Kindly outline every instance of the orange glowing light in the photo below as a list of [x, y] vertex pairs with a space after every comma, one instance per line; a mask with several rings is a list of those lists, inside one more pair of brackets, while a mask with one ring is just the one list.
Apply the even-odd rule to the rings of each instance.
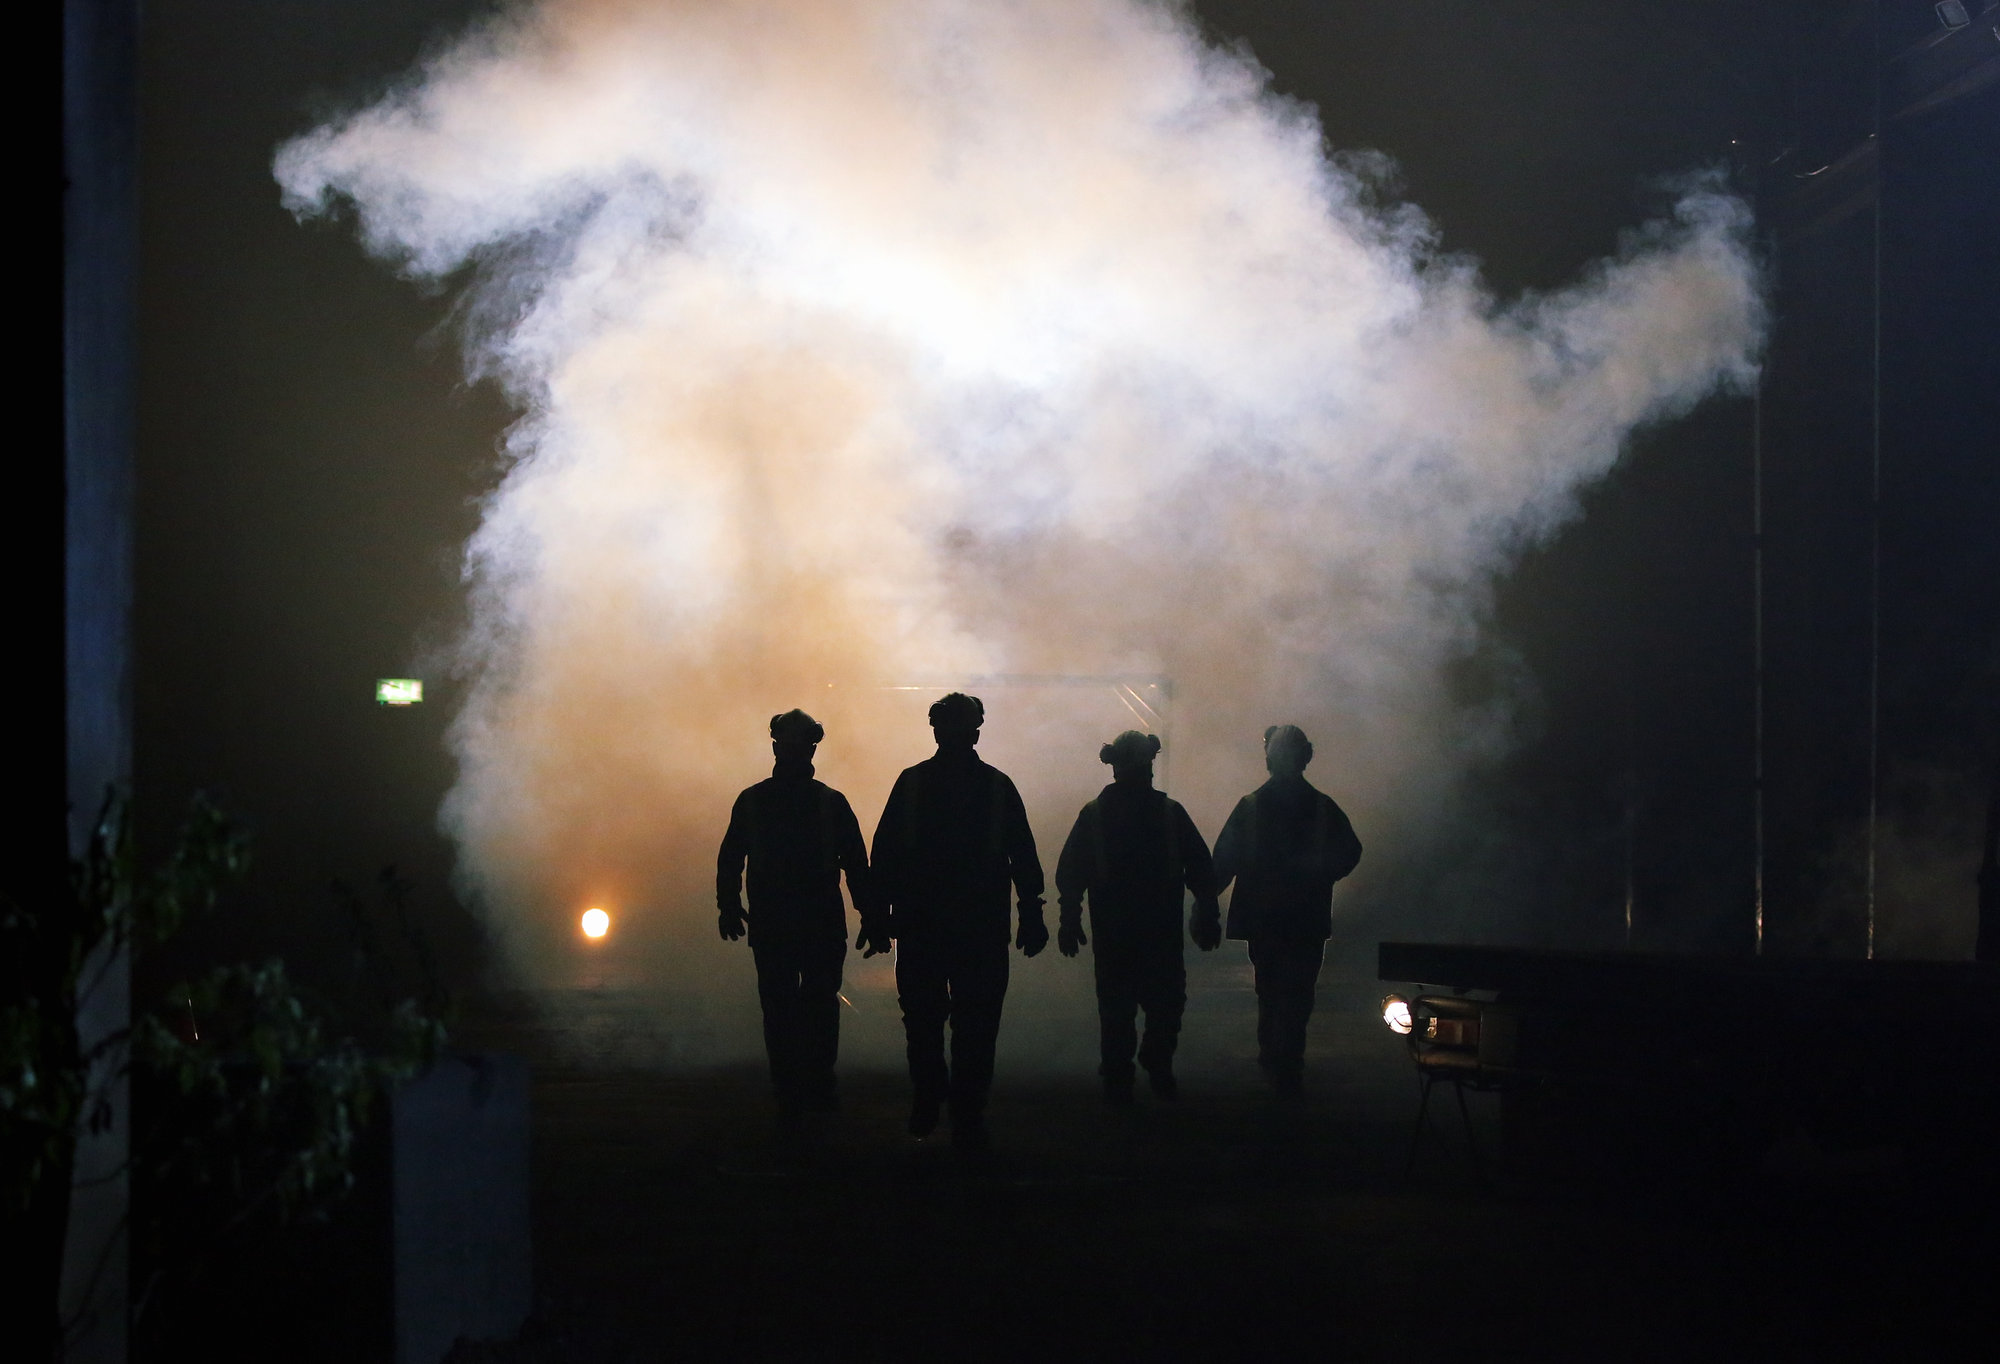
[[610, 924], [609, 915], [601, 909], [593, 907], [586, 910], [581, 918], [581, 929], [586, 936], [594, 939], [602, 938], [607, 934]]

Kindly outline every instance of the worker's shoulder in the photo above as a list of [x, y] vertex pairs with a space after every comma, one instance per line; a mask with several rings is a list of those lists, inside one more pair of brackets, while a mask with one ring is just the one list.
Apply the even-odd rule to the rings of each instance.
[[975, 755], [979, 768], [989, 775], [986, 779], [997, 788], [1010, 792], [1015, 791], [1015, 784], [1009, 776], [1002, 770], [980, 759]]
[[1329, 810], [1333, 814], [1345, 820], [1346, 816], [1343, 809], [1333, 797], [1317, 788], [1311, 788], [1317, 804], [1323, 809]]
[[842, 792], [815, 778], [809, 783], [819, 800], [842, 807], [848, 806], [849, 802]]

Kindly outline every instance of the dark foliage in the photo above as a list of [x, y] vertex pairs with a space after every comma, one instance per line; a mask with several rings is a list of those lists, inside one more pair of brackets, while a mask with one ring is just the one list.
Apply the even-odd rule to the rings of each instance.
[[[76, 1137], [110, 1126], [117, 1081], [129, 1078], [133, 1118], [129, 1161], [117, 1174], [131, 1178], [136, 1327], [142, 1344], [178, 1315], [176, 1304], [234, 1276], [294, 1229], [325, 1223], [354, 1187], [363, 1136], [392, 1084], [427, 1067], [443, 1044], [448, 1003], [427, 947], [409, 920], [406, 885], [385, 870], [378, 896], [417, 963], [420, 985], [415, 997], [388, 998], [376, 918], [361, 898], [338, 886], [335, 895], [355, 924], [355, 980], [343, 999], [318, 999], [295, 983], [281, 959], [218, 964], [134, 1007], [132, 1025], [83, 1045], [76, 1026], [78, 1006], [113, 976], [108, 963], [129, 952], [142, 960], [214, 904], [247, 867], [248, 841], [216, 806], [199, 796], [170, 852], [152, 869], [140, 868], [125, 798], [108, 796], [84, 856], [73, 860], [65, 899], [52, 906], [0, 905], [0, 946], [26, 984], [0, 1007], [0, 1137], [6, 1155], [3, 1197], [9, 1214], [27, 1211], [68, 1181]], [[37, 1253], [61, 1254], [60, 1242]]]

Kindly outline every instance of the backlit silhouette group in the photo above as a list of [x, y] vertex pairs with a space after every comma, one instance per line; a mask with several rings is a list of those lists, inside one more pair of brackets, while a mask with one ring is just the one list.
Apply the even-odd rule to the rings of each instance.
[[[908, 1130], [920, 1139], [934, 1132], [948, 1109], [954, 1146], [977, 1151], [988, 1146], [985, 1111], [1009, 969], [1009, 942], [1029, 958], [1048, 945], [1044, 876], [1021, 797], [1011, 780], [975, 752], [985, 710], [978, 698], [952, 692], [929, 708], [937, 754], [899, 774], [868, 848], [846, 797], [814, 779], [813, 757], [824, 727], [799, 709], [772, 718], [773, 774], [737, 797], [717, 861], [719, 932], [731, 941], [747, 936], [754, 957], [771, 1075], [782, 1115], [834, 1109], [840, 980], [848, 944], [841, 875], [861, 920], [856, 943], [868, 957], [896, 948], [896, 978], [914, 1094]], [[1181, 918], [1185, 892], [1194, 898], [1187, 931], [1201, 951], [1216, 949], [1225, 933], [1219, 898], [1234, 883], [1226, 933], [1248, 944], [1258, 1004], [1259, 1063], [1282, 1096], [1299, 1094], [1307, 1025], [1331, 920], [1331, 888], [1358, 864], [1362, 847], [1341, 807], [1303, 778], [1314, 750], [1302, 730], [1281, 724], [1263, 735], [1269, 780], [1237, 803], [1212, 852], [1184, 809], [1152, 785], [1158, 737], [1127, 730], [1099, 750], [1114, 779], [1080, 811], [1057, 861], [1058, 947], [1065, 957], [1093, 949], [1105, 1098], [1131, 1104], [1137, 1063], [1163, 1100], [1177, 1096], [1173, 1062], [1186, 1000]]]

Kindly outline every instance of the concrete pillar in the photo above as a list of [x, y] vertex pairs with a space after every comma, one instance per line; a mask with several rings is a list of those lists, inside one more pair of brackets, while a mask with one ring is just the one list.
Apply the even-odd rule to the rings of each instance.
[[521, 1058], [494, 1053], [442, 1057], [429, 1073], [396, 1091], [392, 1120], [395, 1364], [439, 1364], [456, 1340], [501, 1341], [514, 1339], [533, 1305], [529, 1197], [528, 1068]]
[[[132, 0], [65, 0], [63, 54], [63, 326], [65, 727], [70, 851], [80, 852], [108, 787], [129, 783], [132, 754], [130, 664], [136, 265], [136, 3]], [[109, 1100], [109, 1127], [80, 1134], [76, 1151], [60, 1295], [68, 1361], [123, 1361], [127, 1352], [127, 1240], [129, 1112], [119, 1057], [107, 1057], [91, 1078], [93, 1091]], [[121, 952], [89, 961], [79, 984], [78, 1025], [84, 1051], [130, 1022], [129, 962]]]

